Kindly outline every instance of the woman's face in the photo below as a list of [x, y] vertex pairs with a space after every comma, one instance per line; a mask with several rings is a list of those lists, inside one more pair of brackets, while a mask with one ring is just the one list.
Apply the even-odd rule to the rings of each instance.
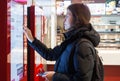
[[64, 20], [64, 29], [66, 30], [70, 30], [71, 28], [72, 23], [73, 19], [73, 18], [72, 14], [70, 10], [67, 10], [67, 13]]

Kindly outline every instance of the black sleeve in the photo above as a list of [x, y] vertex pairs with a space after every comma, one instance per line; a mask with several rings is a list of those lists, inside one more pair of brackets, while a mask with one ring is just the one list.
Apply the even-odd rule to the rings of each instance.
[[79, 46], [79, 43], [76, 47], [74, 55], [73, 59], [74, 57], [74, 63], [75, 73], [73, 74], [66, 74], [58, 73], [54, 74], [53, 79], [53, 81], [91, 81], [92, 74], [94, 65], [94, 59], [93, 58], [91, 49], [89, 48], [87, 44], [80, 44]]
[[51, 48], [47, 48], [47, 46], [37, 39], [35, 38], [33, 42], [32, 43], [28, 41], [28, 44], [35, 50], [44, 58], [47, 60], [55, 61], [53, 60], [55, 60], [60, 56], [61, 46], [57, 46], [52, 49]]
[[76, 73], [75, 74], [73, 78], [75, 79], [72, 81], [80, 81], [78, 80], [83, 81], [91, 81], [92, 74], [94, 66], [94, 61], [93, 54], [91, 53], [93, 53], [91, 49], [88, 44], [89, 43], [84, 42], [82, 43], [77, 45], [76, 48], [74, 59], [74, 65]]
[[71, 81], [70, 78], [70, 76], [66, 74], [59, 73], [55, 73], [53, 76], [53, 81]]

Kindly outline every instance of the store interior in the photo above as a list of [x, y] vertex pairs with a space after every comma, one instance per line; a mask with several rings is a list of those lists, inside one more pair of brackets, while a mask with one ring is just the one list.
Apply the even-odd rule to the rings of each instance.
[[[54, 48], [54, 46], [59, 45], [64, 39], [63, 32], [64, 34], [63, 25], [64, 18], [66, 14], [66, 9], [70, 4], [77, 3], [81, 3], [81, 2], [85, 4], [89, 7], [91, 14], [91, 18], [90, 22], [97, 31], [99, 32], [101, 39], [100, 43], [96, 48], [101, 59], [104, 65], [105, 75], [105, 80], [103, 81], [120, 81], [120, 69], [119, 71], [120, 65], [120, 0], [5, 0], [5, 2], [1, 0], [0, 4], [4, 6], [0, 9], [1, 14], [0, 15], [1, 19], [2, 19], [0, 24], [1, 26], [5, 26], [3, 31], [3, 28], [0, 27], [0, 33], [1, 31], [0, 38], [3, 38], [1, 43], [0, 44], [1, 46], [4, 42], [5, 44], [2, 49], [1, 47], [0, 50], [6, 49], [5, 52], [1, 52], [0, 54], [5, 58], [1, 64], [0, 62], [0, 66], [4, 67], [5, 72], [6, 71], [3, 75], [8, 75], [1, 79], [0, 77], [0, 81], [25, 81], [29, 80], [27, 76], [31, 77], [29, 81], [41, 81], [43, 80], [37, 80], [41, 78], [39, 78], [35, 79], [38, 72], [38, 69], [42, 67], [45, 71], [53, 71], [55, 62], [53, 61], [47, 61], [43, 58], [35, 51], [32, 50], [30, 54], [32, 55], [28, 57], [28, 49], [27, 40], [24, 35], [23, 32], [23, 25], [26, 24], [26, 25], [30, 24], [30, 26], [34, 26], [33, 31], [35, 37], [43, 42], [48, 47]], [[28, 23], [28, 18], [30, 18], [29, 22], [32, 22], [33, 24]], [[6, 65], [3, 65], [4, 62], [6, 62]], [[32, 59], [31, 62], [27, 60]], [[3, 9], [7, 11], [5, 13]], [[1, 34], [5, 32], [7, 34]], [[28, 66], [32, 68], [28, 69]], [[4, 72], [1, 69], [0, 72]], [[32, 73], [29, 76], [28, 73]], [[1, 4], [3, 2], [6, 4]], [[15, 41], [19, 41], [19, 43], [17, 42]], [[7, 80], [5, 79], [3, 78], [7, 78]], [[29, 72], [27, 71], [32, 70]], [[30, 65], [27, 64], [30, 63]], [[31, 12], [30, 14], [28, 13]]]

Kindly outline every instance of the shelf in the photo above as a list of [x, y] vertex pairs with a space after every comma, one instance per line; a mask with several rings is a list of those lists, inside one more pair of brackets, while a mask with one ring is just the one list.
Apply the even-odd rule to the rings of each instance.
[[91, 22], [91, 23], [95, 29], [100, 35], [101, 39], [99, 44], [96, 48], [98, 51], [98, 53], [103, 62], [104, 65], [120, 65], [120, 13], [116, 14], [106, 15], [92, 15]]
[[114, 16], [120, 16], [120, 12], [119, 14], [114, 14], [106, 15], [108, 14], [102, 15], [104, 14], [99, 15], [90, 15], [94, 17], [95, 16], [95, 17], [98, 16], [103, 16], [107, 17]]
[[94, 26], [120, 26], [120, 24], [91, 24]]
[[105, 48], [103, 49], [108, 48], [113, 48], [120, 49], [120, 43], [103, 43], [101, 42], [98, 47], [99, 48]]
[[103, 33], [114, 34], [120, 34], [120, 32], [115, 32], [111, 31], [113, 32], [109, 31], [98, 31], [98, 33]]
[[111, 39], [105, 38], [107, 39], [101, 39], [101, 43], [109, 43], [116, 44], [120, 44], [120, 39]]
[[114, 44], [120, 44], [120, 40], [118, 43], [117, 41], [113, 42], [105, 41], [107, 42], [100, 42], [103, 43]]

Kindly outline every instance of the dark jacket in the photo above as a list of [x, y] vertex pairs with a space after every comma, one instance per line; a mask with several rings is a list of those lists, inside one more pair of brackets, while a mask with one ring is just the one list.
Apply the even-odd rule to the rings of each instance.
[[[87, 26], [89, 27], [80, 27], [79, 29], [70, 31], [65, 33], [65, 39], [60, 45], [53, 48], [54, 49], [48, 48], [45, 45], [35, 38], [35, 39], [31, 44], [29, 41], [29, 43], [41, 56], [47, 60], [56, 61], [54, 69], [56, 73], [55, 73], [53, 77], [53, 81], [91, 81], [92, 74], [94, 65], [94, 60], [93, 56], [92, 51], [89, 46], [87, 42], [80, 43], [80, 40], [83, 38], [85, 38], [90, 41], [93, 45], [95, 47], [99, 44], [100, 40], [100, 38], [99, 34], [95, 31], [91, 25]], [[68, 69], [72, 67], [69, 67], [69, 57], [71, 53], [73, 45], [76, 44], [73, 58], [73, 64], [75, 71], [72, 75]], [[74, 42], [78, 41], [77, 42], [77, 43]]]

